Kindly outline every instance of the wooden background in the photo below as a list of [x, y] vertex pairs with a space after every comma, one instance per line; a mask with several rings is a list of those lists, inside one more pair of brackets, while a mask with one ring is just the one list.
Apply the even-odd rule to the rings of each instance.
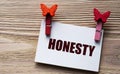
[[[0, 3], [0, 74], [120, 74], [120, 0], [1, 0]], [[95, 27], [95, 23], [93, 19], [93, 8], [97, 8], [102, 12], [109, 10], [112, 12], [110, 18], [109, 18], [107, 23], [104, 24], [104, 29], [105, 29], [103, 45], [100, 68], [100, 72], [98, 73], [88, 72], [90, 71], [77, 70], [65, 68], [53, 66], [41, 64], [36, 64], [34, 61], [37, 44], [39, 31], [41, 20], [45, 18], [41, 15], [41, 11], [39, 8], [39, 4], [41, 3], [45, 3], [49, 6], [50, 6], [55, 3], [59, 5], [56, 15], [52, 20], [64, 23], [73, 24], [81, 26], [91, 27]]]

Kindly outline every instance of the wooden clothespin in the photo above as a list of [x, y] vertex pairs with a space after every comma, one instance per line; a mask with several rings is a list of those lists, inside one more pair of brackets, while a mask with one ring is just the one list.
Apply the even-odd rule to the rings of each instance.
[[110, 11], [104, 12], [106, 13], [101, 14], [98, 9], [94, 8], [94, 17], [95, 15], [94, 19], [97, 23], [96, 26], [95, 39], [96, 42], [99, 42], [101, 38], [102, 27], [103, 25], [107, 20], [107, 19], [110, 15]]
[[55, 14], [57, 8], [57, 4], [54, 5], [50, 8], [49, 8], [44, 4], [40, 4], [41, 9], [42, 11], [42, 15], [45, 16], [46, 16], [46, 21], [45, 19], [46, 23], [46, 27], [45, 30], [46, 28], [45, 33], [47, 36], [50, 36], [51, 30], [51, 26], [52, 18]]

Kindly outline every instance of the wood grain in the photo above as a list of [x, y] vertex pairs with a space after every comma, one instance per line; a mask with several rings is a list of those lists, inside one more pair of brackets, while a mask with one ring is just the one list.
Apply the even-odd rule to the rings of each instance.
[[[68, 0], [19, 0], [1, 0], [0, 3], [0, 74], [120, 74], [120, 0]], [[111, 15], [107, 23], [105, 23], [103, 27], [104, 27], [105, 31], [104, 36], [103, 46], [101, 59], [100, 72], [98, 73], [88, 72], [90, 71], [77, 70], [65, 68], [53, 66], [41, 64], [36, 64], [34, 61], [39, 31], [41, 20], [45, 18], [41, 15], [41, 11], [39, 8], [39, 4], [41, 3], [45, 3], [49, 6], [55, 3], [59, 5], [56, 15], [53, 19], [55, 21], [71, 24], [74, 24], [79, 26], [94, 27], [95, 27], [95, 23], [93, 19], [93, 8], [97, 8], [102, 12], [109, 10], [111, 11]]]

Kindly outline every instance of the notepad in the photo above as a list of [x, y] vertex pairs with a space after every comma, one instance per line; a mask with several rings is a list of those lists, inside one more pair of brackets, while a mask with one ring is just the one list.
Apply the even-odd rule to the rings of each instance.
[[48, 64], [53, 65], [76, 69], [85, 70], [97, 72], [99, 71], [100, 59], [100, 57], [102, 48], [103, 32], [104, 32], [102, 29], [102, 35], [99, 43], [95, 42], [94, 38], [96, 29], [95, 28], [91, 28], [80, 26], [76, 26], [72, 24], [67, 24], [56, 22], [52, 22], [51, 34], [50, 36], [46, 36], [45, 31], [45, 23], [44, 19], [41, 23], [40, 32], [39, 36], [38, 43], [36, 51], [35, 62], [40, 63]]

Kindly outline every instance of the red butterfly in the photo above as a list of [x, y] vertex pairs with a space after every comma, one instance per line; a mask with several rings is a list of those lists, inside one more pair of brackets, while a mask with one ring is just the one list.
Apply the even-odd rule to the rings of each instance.
[[55, 15], [55, 12], [57, 8], [57, 4], [54, 5], [50, 8], [48, 8], [45, 4], [41, 4], [41, 10], [43, 11], [42, 15], [45, 16], [49, 13], [52, 17], [53, 16]]
[[110, 11], [108, 11], [102, 14], [97, 10], [99, 9], [94, 8], [94, 14], [95, 18], [94, 16], [95, 21], [99, 21], [100, 19], [104, 24], [107, 20], [107, 19], [110, 15]]

